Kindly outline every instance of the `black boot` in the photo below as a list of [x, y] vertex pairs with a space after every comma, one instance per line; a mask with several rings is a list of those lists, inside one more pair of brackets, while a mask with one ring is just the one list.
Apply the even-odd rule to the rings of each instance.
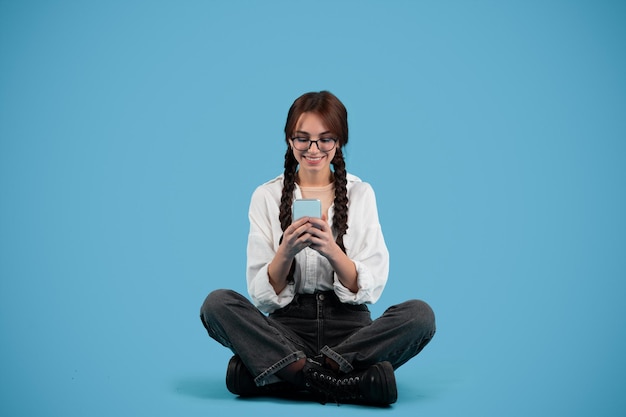
[[259, 387], [254, 383], [254, 378], [245, 366], [238, 355], [234, 355], [230, 360], [227, 367], [226, 382], [227, 389], [232, 393], [243, 397], [262, 396], [267, 396], [288, 397], [294, 394], [299, 390], [293, 385], [286, 382], [280, 382]]
[[322, 403], [330, 399], [338, 403], [353, 403], [386, 406], [396, 402], [397, 398], [396, 382], [393, 367], [389, 362], [378, 363], [365, 370], [357, 371], [346, 374], [338, 374], [309, 359], [303, 369], [304, 378], [307, 389], [322, 396]]

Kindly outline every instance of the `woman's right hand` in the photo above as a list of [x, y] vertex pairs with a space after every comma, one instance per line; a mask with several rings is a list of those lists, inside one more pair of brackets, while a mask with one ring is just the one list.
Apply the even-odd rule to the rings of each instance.
[[308, 217], [303, 217], [293, 222], [283, 233], [283, 237], [279, 249], [280, 251], [282, 249], [287, 257], [292, 258], [296, 256], [303, 249], [311, 245], [311, 235], [309, 231], [311, 227], [315, 227], [310, 222]]
[[287, 276], [296, 255], [305, 248], [311, 245], [311, 235], [308, 231], [313, 225], [309, 222], [309, 218], [305, 217], [294, 221], [283, 233], [283, 237], [276, 254], [268, 267], [268, 278], [276, 293], [278, 294], [287, 286]]

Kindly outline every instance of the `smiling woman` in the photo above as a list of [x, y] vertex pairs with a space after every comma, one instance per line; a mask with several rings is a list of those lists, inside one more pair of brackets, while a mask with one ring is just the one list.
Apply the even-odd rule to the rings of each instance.
[[[367, 304], [378, 300], [387, 281], [389, 257], [379, 222], [373, 190], [368, 184], [346, 172], [342, 149], [348, 141], [347, 110], [331, 92], [305, 93], [295, 101], [288, 114], [285, 132], [287, 148], [283, 175], [256, 188], [250, 206], [250, 233], [248, 239], [248, 290], [254, 304], [232, 290], [215, 290], [207, 297], [201, 309], [201, 319], [210, 336], [234, 352], [227, 369], [226, 385], [233, 394], [244, 396], [265, 395], [286, 395], [305, 390], [323, 402], [329, 400], [387, 406], [397, 401], [397, 392], [394, 371], [420, 352], [435, 334], [434, 313], [424, 301], [413, 300], [391, 307], [377, 320], [372, 320]], [[322, 218], [304, 217], [293, 221], [290, 209], [294, 199], [313, 197], [322, 200]]]

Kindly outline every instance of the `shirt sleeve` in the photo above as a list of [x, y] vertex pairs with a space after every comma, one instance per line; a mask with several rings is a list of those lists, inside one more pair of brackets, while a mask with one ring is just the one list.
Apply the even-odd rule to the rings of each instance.
[[278, 205], [268, 190], [259, 187], [252, 195], [249, 211], [250, 227], [247, 246], [247, 268], [246, 272], [248, 292], [255, 306], [264, 312], [269, 313], [290, 303], [295, 295], [294, 285], [289, 285], [279, 294], [277, 295], [269, 281], [268, 268], [275, 255], [278, 248], [282, 232], [278, 218]]
[[363, 182], [355, 185], [349, 198], [350, 202], [348, 230], [344, 238], [344, 244], [347, 256], [355, 263], [357, 274], [358, 292], [354, 293], [342, 285], [335, 273], [334, 279], [334, 290], [341, 302], [353, 304], [374, 303], [380, 298], [387, 281], [389, 270], [389, 255], [379, 221], [375, 195], [373, 189], [369, 184]]

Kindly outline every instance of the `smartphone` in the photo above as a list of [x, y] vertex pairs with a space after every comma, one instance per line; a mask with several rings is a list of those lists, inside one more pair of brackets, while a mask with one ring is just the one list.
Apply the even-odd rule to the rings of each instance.
[[292, 211], [292, 220], [294, 221], [299, 219], [303, 217], [308, 217], [321, 218], [321, 201], [318, 199], [297, 199], [293, 202]]

